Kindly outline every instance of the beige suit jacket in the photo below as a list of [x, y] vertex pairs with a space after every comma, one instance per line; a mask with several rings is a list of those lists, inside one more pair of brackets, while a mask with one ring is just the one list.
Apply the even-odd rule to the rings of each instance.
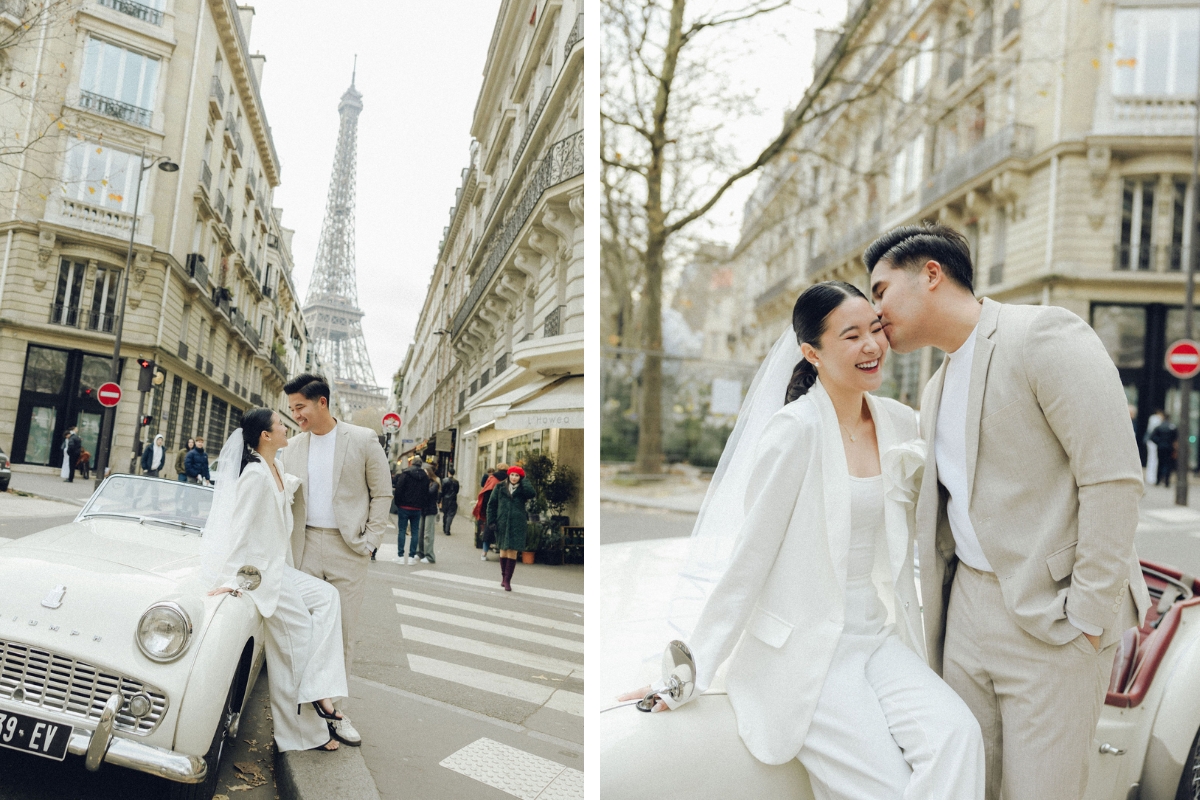
[[[373, 431], [338, 420], [335, 428], [336, 434], [333, 474], [333, 506], [339, 529], [347, 545], [355, 552], [366, 556], [379, 546], [388, 523], [388, 514], [392, 497], [391, 478], [386, 456]], [[305, 544], [306, 501], [308, 490], [308, 462], [310, 433], [302, 432], [291, 439], [282, 453], [287, 472], [300, 478], [304, 489], [296, 492], [293, 504], [292, 544], [294, 563], [298, 569], [302, 563]]]
[[[1025, 632], [1047, 643], [1062, 645], [1080, 635], [1066, 617], [1067, 608], [1076, 619], [1103, 629], [1101, 647], [1116, 641], [1126, 628], [1143, 620], [1150, 601], [1133, 544], [1144, 480], [1126, 399], [1116, 368], [1095, 332], [1078, 316], [1057, 306], [1003, 305], [985, 298], [977, 331], [967, 402], [968, 512], [983, 551], [999, 579], [1006, 608]], [[932, 667], [941, 674], [946, 610], [958, 557], [946, 513], [947, 492], [938, 482], [934, 443], [945, 368], [945, 362], [924, 389], [920, 419], [922, 436], [930, 445], [916, 516], [927, 653]]]

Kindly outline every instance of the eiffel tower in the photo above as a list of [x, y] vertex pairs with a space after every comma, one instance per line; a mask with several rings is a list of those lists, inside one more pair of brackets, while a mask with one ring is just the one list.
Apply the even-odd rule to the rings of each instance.
[[302, 312], [309, 330], [309, 340], [324, 369], [331, 371], [335, 390], [344, 413], [383, 402], [384, 392], [375, 384], [375, 376], [369, 360], [361, 324], [362, 314], [357, 301], [354, 209], [356, 190], [357, 120], [363, 107], [362, 96], [355, 87], [356, 64], [350, 88], [341, 97], [338, 108], [340, 119], [338, 139], [327, 198], [327, 205], [313, 272]]

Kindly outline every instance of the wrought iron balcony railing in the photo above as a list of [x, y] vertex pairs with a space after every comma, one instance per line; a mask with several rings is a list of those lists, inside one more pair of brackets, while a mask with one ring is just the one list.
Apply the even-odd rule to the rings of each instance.
[[494, 232], [488, 240], [482, 267], [474, 284], [454, 317], [452, 324], [452, 335], [457, 336], [492, 279], [545, 190], [584, 173], [584, 134], [581, 130], [551, 145], [542, 159], [541, 164], [528, 183], [519, 203], [514, 207], [505, 224]]
[[79, 100], [79, 107], [111, 117], [143, 126], [150, 126], [152, 118], [152, 111], [143, 108], [88, 91], [82, 91]]
[[99, 0], [100, 5], [104, 6], [148, 23], [158, 26], [162, 26], [163, 13], [155, 8], [130, 0]]
[[210, 96], [218, 100], [218, 103], [223, 102], [224, 98], [224, 89], [219, 77], [218, 75], [213, 75], [211, 80], [210, 91]]
[[280, 356], [274, 352], [271, 352], [269, 359], [270, 363], [280, 376], [281, 378], [286, 379], [287, 377], [287, 371], [283, 362]]
[[207, 162], [203, 160], [202, 165], [202, 172], [201, 176], [202, 184], [206, 191], [210, 189], [212, 180], [212, 175], [211, 170]]
[[232, 228], [232, 207], [226, 207], [224, 213], [224, 222], [227, 228]]
[[959, 188], [964, 186], [985, 172], [1009, 158], [1029, 158], [1034, 153], [1034, 129], [1029, 126], [1010, 123], [966, 151], [949, 160], [942, 169], [926, 179], [921, 190], [921, 206], [926, 207]]
[[217, 191], [216, 200], [214, 207], [216, 210], [219, 218], [225, 212], [226, 206], [224, 194], [222, 190], [218, 189]]
[[546, 87], [543, 92], [537, 106], [530, 116], [525, 128], [523, 135], [513, 159], [513, 165], [518, 163], [532, 134], [550, 96], [551, 92], [551, 87]]
[[179, 357], [182, 361], [186, 362], [188, 358], [189, 349], [187, 343], [180, 341], [178, 344], [177, 352]]
[[186, 255], [185, 268], [187, 272], [202, 288], [206, 286], [208, 281], [208, 270], [206, 265], [204, 256], [197, 253], [191, 253]]
[[554, 308], [545, 318], [543, 329], [543, 337], [549, 337], [558, 336], [562, 331], [562, 317], [565, 306], [560, 305]]
[[505, 353], [498, 358], [495, 365], [495, 374], [499, 375], [507, 369], [509, 353]]
[[86, 329], [106, 333], [112, 333], [114, 327], [116, 314], [99, 312], [89, 310], [85, 313], [86, 319]]
[[49, 322], [53, 324], [61, 325], [71, 327], [79, 327], [79, 310], [78, 306], [68, 304], [56, 303], [51, 306]]
[[584, 29], [583, 12], [580, 12], [577, 16], [575, 23], [567, 38], [564, 49], [564, 60], [569, 57], [571, 52], [576, 44], [584, 39]]

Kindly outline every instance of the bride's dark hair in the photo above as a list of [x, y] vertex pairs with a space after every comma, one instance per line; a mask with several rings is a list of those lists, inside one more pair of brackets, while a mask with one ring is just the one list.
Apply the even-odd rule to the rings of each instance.
[[239, 476], [244, 470], [247, 464], [253, 461], [262, 461], [255, 449], [259, 442], [263, 433], [268, 431], [272, 428], [274, 412], [267, 408], [253, 408], [242, 416], [240, 427], [243, 435], [243, 452], [239, 469]]
[[[848, 299], [858, 298], [867, 299], [855, 285], [840, 281], [826, 281], [809, 286], [798, 298], [793, 308], [792, 323], [799, 344], [807, 343], [819, 349], [819, 341], [825, 331], [827, 316]], [[790, 403], [807, 393], [818, 377], [817, 368], [802, 356], [795, 367], [786, 392], [785, 404]]]

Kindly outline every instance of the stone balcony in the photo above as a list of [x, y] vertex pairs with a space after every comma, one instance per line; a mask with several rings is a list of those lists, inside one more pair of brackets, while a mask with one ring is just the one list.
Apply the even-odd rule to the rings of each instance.
[[1097, 103], [1092, 132], [1098, 135], [1174, 136], [1193, 136], [1195, 123], [1195, 98], [1190, 96], [1184, 97], [1152, 97], [1134, 96], [1116, 97], [1104, 92]]
[[[46, 222], [97, 234], [109, 236], [125, 242], [129, 240], [134, 215], [129, 213], [78, 200], [63, 198], [53, 198], [47, 202], [44, 218]], [[138, 217], [138, 225], [135, 241], [142, 244], [151, 245], [153, 240], [154, 219], [152, 214], [143, 214]]]
[[1010, 158], [1026, 159], [1034, 154], [1034, 129], [1029, 126], [1010, 123], [980, 141], [972, 147], [948, 160], [943, 167], [924, 181], [920, 190], [920, 207], [926, 208], [952, 195], [964, 193], [988, 172]]

